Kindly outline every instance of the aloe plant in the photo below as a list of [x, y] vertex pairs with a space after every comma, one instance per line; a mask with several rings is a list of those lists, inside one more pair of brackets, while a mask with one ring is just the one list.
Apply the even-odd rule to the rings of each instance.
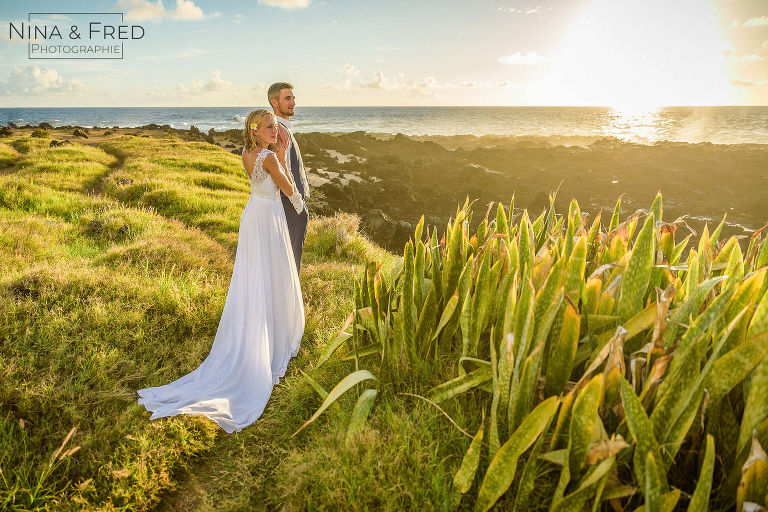
[[[359, 285], [359, 302], [338, 335], [330, 341], [320, 363], [336, 356], [381, 369], [381, 380], [418, 389], [433, 404], [458, 399], [457, 406], [485, 408], [473, 413], [490, 417], [473, 440], [454, 481], [455, 505], [475, 497], [474, 509], [487, 510], [502, 498], [527, 502], [540, 484], [548, 493], [538, 497], [541, 506], [557, 510], [599, 509], [603, 500], [612, 500], [614, 507], [665, 510], [684, 504], [694, 510], [730, 508], [743, 500], [757, 499], [755, 488], [763, 480], [765, 463], [754, 446], [768, 446], [768, 292], [768, 244], [757, 231], [744, 252], [735, 237], [719, 242], [723, 222], [711, 234], [706, 226], [697, 244], [690, 244], [691, 233], [678, 243], [674, 237], [685, 221], [664, 222], [661, 194], [657, 195], [648, 212], [639, 211], [622, 221], [620, 197], [606, 227], [601, 225], [602, 211], [590, 222], [574, 200], [565, 216], [555, 213], [553, 193], [549, 207], [532, 222], [526, 210], [517, 217], [500, 205], [490, 209], [473, 234], [469, 228], [473, 215], [469, 201], [459, 208], [439, 243], [436, 228], [425, 228], [423, 218], [403, 252], [403, 258], [389, 276], [383, 275], [377, 262], [369, 262]], [[418, 369], [431, 364], [443, 369], [452, 360], [455, 370], [436, 386], [422, 382]], [[309, 424], [344, 390], [363, 379], [377, 378], [357, 369], [329, 396]], [[354, 429], [367, 417], [376, 395], [372, 390], [361, 396], [352, 417]], [[472, 494], [476, 473], [482, 475], [482, 485]], [[463, 401], [465, 393], [473, 393], [477, 399]], [[717, 500], [709, 492], [718, 488]]]

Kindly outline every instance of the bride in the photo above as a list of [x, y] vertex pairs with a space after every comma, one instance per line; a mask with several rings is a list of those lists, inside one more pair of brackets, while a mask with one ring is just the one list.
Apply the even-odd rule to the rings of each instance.
[[227, 432], [239, 431], [259, 419], [268, 401], [273, 387], [285, 374], [289, 360], [297, 354], [305, 326], [302, 296], [283, 208], [279, 194], [280, 190], [289, 197], [298, 214], [304, 209], [302, 198], [276, 157], [278, 125], [274, 115], [266, 110], [255, 110], [249, 114], [245, 122], [243, 164], [251, 182], [251, 195], [241, 215], [238, 243], [231, 281], [219, 325], [210, 353], [197, 369], [169, 384], [139, 390], [139, 402], [152, 412], [151, 419], [182, 414], [203, 415], [213, 420]]

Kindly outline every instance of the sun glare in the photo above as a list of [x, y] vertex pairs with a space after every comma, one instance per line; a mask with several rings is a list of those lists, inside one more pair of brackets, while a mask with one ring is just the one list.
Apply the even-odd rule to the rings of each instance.
[[660, 109], [657, 107], [649, 107], [638, 104], [634, 105], [627, 104], [622, 107], [618, 106], [614, 106], [608, 115], [608, 119], [603, 128], [605, 131], [606, 135], [629, 141], [645, 143], [654, 141], [658, 139], [660, 126]]
[[717, 12], [710, 0], [680, 0], [673, 2], [662, 0], [635, 1], [595, 0], [574, 23], [558, 59], [555, 79], [562, 85], [572, 105], [608, 105], [630, 115], [653, 111], [656, 107], [666, 105], [708, 105], [728, 103], [728, 84], [725, 60], [721, 51], [723, 38]]

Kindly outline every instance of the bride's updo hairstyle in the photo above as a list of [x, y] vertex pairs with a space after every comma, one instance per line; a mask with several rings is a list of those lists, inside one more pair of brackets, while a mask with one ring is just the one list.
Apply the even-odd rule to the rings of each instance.
[[256, 124], [257, 129], [261, 127], [262, 123], [270, 117], [272, 117], [277, 124], [277, 121], [273, 113], [263, 109], [259, 109], [251, 112], [247, 117], [245, 121], [245, 127], [243, 135], [244, 136], [245, 150], [250, 150], [257, 146], [264, 147], [272, 151], [277, 151], [277, 145], [273, 143], [267, 145], [257, 136], [253, 132], [250, 127], [252, 124]]

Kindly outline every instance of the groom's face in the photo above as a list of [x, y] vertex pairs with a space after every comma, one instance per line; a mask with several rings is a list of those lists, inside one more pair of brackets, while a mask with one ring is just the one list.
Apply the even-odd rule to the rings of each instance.
[[291, 89], [282, 89], [279, 96], [278, 101], [277, 110], [279, 115], [283, 117], [287, 117], [294, 116], [295, 101], [295, 97]]

